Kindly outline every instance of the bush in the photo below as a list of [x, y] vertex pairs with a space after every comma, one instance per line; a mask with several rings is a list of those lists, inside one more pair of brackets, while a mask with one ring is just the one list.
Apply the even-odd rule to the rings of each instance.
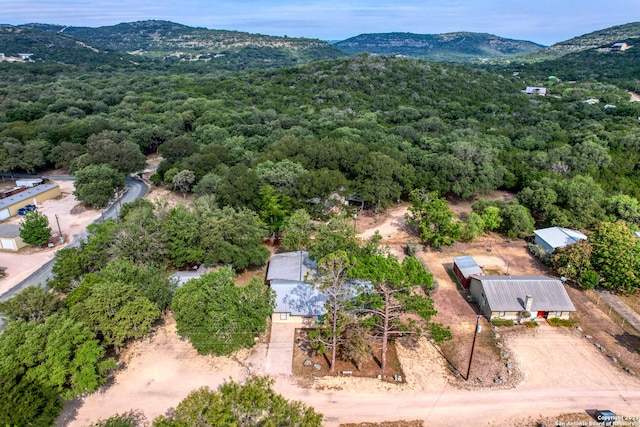
[[495, 318], [491, 320], [491, 324], [495, 326], [514, 326], [514, 321], [510, 319], [496, 318]]
[[527, 328], [534, 328], [538, 327], [538, 325], [536, 321], [531, 320], [523, 323]]
[[562, 326], [569, 327], [574, 327], [576, 323], [568, 319], [556, 318], [549, 318], [551, 319], [547, 319], [547, 321], [551, 326], [558, 327]]
[[532, 255], [539, 259], [544, 263], [547, 265], [549, 264], [551, 256], [541, 245], [532, 243], [528, 243], [528, 245], [527, 246]]

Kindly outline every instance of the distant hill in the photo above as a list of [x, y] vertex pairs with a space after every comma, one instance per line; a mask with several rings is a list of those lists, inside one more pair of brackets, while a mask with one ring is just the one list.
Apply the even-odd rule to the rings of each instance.
[[67, 27], [58, 25], [38, 24], [26, 24], [17, 28], [53, 33], [80, 41], [96, 49], [114, 52], [124, 52], [146, 58], [188, 61], [211, 61], [223, 63], [233, 62], [241, 68], [254, 67], [287, 66], [319, 60], [338, 58], [345, 54], [327, 42], [315, 39], [279, 37], [233, 31], [215, 30], [191, 27], [167, 21], [148, 20], [94, 28], [88, 27]]
[[627, 39], [640, 37], [640, 21], [626, 24], [615, 26], [593, 32], [558, 43], [530, 55], [526, 58], [533, 60], [555, 59], [571, 53], [575, 53], [600, 47], [610, 46], [615, 43]]
[[527, 54], [541, 49], [545, 46], [526, 41], [508, 39], [485, 33], [459, 32], [440, 34], [385, 33], [367, 34], [362, 34], [334, 44], [334, 45], [350, 55], [365, 52], [383, 55], [397, 55], [423, 59], [447, 61], [472, 62], [512, 57]]
[[36, 30], [25, 27], [1, 26], [0, 31], [0, 45], [4, 54], [9, 57], [16, 57], [20, 53], [33, 53], [32, 59], [38, 62], [47, 61], [74, 65], [87, 64], [121, 64], [130, 63], [135, 57], [125, 54], [109, 52], [96, 48], [76, 39], [56, 32]]

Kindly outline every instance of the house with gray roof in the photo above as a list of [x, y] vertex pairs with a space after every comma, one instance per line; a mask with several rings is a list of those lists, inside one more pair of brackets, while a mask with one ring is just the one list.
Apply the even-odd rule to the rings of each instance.
[[327, 297], [312, 287], [309, 281], [316, 273], [317, 263], [310, 259], [307, 251], [298, 251], [278, 254], [273, 255], [269, 262], [266, 279], [267, 283], [276, 293], [276, 306], [272, 317], [274, 321], [295, 321], [301, 318], [316, 319], [325, 313], [324, 305]]
[[479, 305], [482, 312], [489, 320], [496, 318], [516, 320], [528, 320], [532, 318], [559, 318], [568, 319], [571, 312], [575, 312], [575, 308], [570, 299], [561, 280], [543, 276], [472, 276], [470, 286], [470, 292]]
[[535, 234], [534, 243], [543, 247], [548, 253], [552, 253], [559, 248], [576, 243], [581, 240], [586, 240], [588, 236], [578, 231], [560, 227], [550, 227], [543, 229], [535, 230], [534, 233]]

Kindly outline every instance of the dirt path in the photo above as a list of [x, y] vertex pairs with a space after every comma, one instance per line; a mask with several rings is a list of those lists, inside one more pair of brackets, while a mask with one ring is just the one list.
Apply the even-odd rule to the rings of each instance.
[[631, 95], [631, 99], [630, 102], [640, 102], [640, 95], [634, 92], [631, 92], [630, 90], [629, 94]]

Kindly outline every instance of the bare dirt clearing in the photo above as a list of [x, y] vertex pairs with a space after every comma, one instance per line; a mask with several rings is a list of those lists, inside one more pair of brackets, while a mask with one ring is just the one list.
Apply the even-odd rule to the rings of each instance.
[[[75, 236], [82, 234], [88, 225], [100, 217], [100, 211], [84, 208], [75, 198], [72, 193], [74, 189], [72, 181], [53, 181], [60, 186], [61, 196], [55, 199], [46, 201], [38, 205], [38, 211], [46, 215], [52, 230], [52, 241], [56, 245], [52, 248], [36, 248], [27, 246], [18, 252], [0, 251], [0, 266], [6, 266], [8, 275], [0, 281], [0, 295], [19, 283], [46, 262], [53, 258], [56, 251], [69, 244]], [[60, 245], [60, 238], [55, 217], [57, 214], [62, 233], [65, 238], [65, 245]], [[6, 223], [19, 225], [22, 217], [14, 217], [6, 221]]]
[[[586, 320], [593, 319], [593, 325], [585, 323], [585, 331], [551, 328], [543, 324], [537, 332], [520, 327], [498, 329], [503, 348], [495, 347], [494, 331], [485, 323], [471, 371], [470, 390], [462, 389], [463, 380], [453, 375], [436, 348], [423, 339], [415, 350], [396, 345], [405, 383], [395, 383], [366, 378], [328, 377], [313, 379], [313, 388], [301, 388], [293, 378], [277, 376], [275, 389], [289, 399], [300, 400], [326, 415], [324, 425], [333, 426], [348, 422], [395, 420], [424, 420], [427, 426], [535, 426], [540, 419], [554, 420], [553, 414], [576, 413], [556, 419], [581, 420], [585, 409], [606, 406], [618, 414], [640, 415], [640, 383], [613, 363], [606, 355], [615, 351], [627, 352], [631, 361], [634, 351], [616, 347], [614, 337], [611, 344], [600, 341], [609, 353], [603, 354], [582, 334], [603, 334], [616, 333], [615, 325], [608, 325], [606, 313], [569, 293]], [[259, 373], [266, 345], [260, 344], [250, 352], [243, 352], [234, 358], [214, 358], [197, 355], [188, 342], [178, 339], [170, 322], [152, 337], [133, 344], [126, 367], [116, 375], [114, 384], [98, 393], [68, 405], [58, 425], [83, 425], [118, 412], [139, 408], [149, 417], [164, 413], [175, 405], [192, 390], [204, 385], [215, 388], [232, 375], [235, 380], [242, 380], [248, 374], [244, 366], [251, 362]], [[436, 320], [451, 325], [459, 339], [452, 353], [458, 357], [460, 365], [465, 367], [477, 316], [474, 307], [467, 302], [450, 277], [447, 268], [454, 256], [472, 254], [484, 267], [514, 274], [537, 274], [545, 268], [529, 255], [523, 242], [510, 242], [491, 234], [469, 244], [419, 253], [431, 269], [438, 284], [433, 296], [439, 313]], [[406, 206], [391, 210], [376, 223], [359, 218], [358, 228], [370, 224], [377, 229], [395, 252], [401, 252], [403, 247], [394, 228], [401, 226]], [[510, 389], [473, 390], [477, 387], [486, 388], [493, 376], [501, 374], [512, 379], [501, 385]], [[512, 363], [512, 375], [507, 374], [506, 362]], [[502, 350], [510, 352], [509, 358], [502, 358]], [[484, 375], [483, 383], [474, 382], [475, 378]]]

